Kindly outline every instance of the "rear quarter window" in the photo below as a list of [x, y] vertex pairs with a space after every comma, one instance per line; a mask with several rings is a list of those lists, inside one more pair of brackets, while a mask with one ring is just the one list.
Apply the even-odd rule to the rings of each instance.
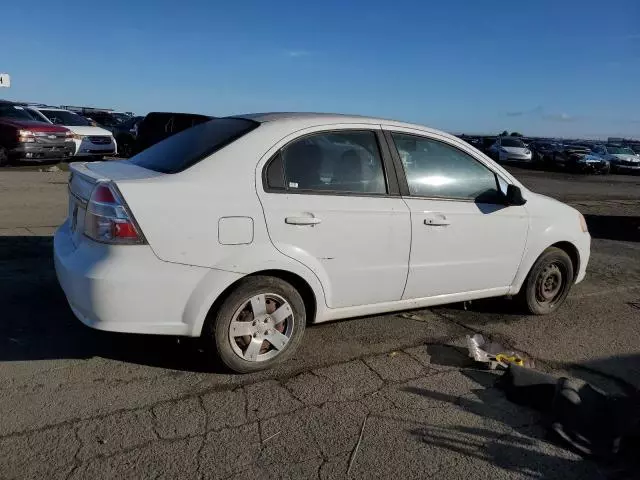
[[218, 150], [242, 137], [259, 126], [259, 123], [250, 120], [238, 118], [219, 118], [194, 126], [167, 138], [145, 150], [128, 160], [134, 164], [144, 168], [162, 173], [178, 173], [194, 165]]

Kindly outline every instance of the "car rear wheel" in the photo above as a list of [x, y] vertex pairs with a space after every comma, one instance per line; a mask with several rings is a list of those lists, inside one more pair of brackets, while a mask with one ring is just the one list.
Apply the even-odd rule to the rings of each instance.
[[238, 373], [247, 373], [267, 369], [287, 359], [297, 348], [302, 338], [306, 323], [306, 314], [303, 299], [293, 286], [279, 278], [263, 276], [245, 278], [238, 286], [224, 301], [217, 312], [211, 329], [218, 356], [227, 367]]
[[556, 247], [550, 247], [544, 251], [534, 264], [525, 281], [519, 294], [520, 299], [524, 306], [531, 314], [542, 315], [554, 312], [563, 304], [569, 292], [574, 280], [574, 271], [572, 261], [566, 252]]

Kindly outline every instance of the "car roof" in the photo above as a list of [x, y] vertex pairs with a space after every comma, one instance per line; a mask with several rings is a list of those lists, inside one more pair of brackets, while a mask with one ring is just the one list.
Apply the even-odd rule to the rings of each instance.
[[44, 106], [38, 105], [40, 106], [28, 105], [24, 105], [25, 108], [29, 108], [35, 110], [60, 111], [64, 111], [72, 113], [76, 113], [75, 112], [61, 108], [57, 107], [52, 107]]
[[427, 128], [422, 125], [414, 124], [387, 119], [351, 114], [323, 113], [311, 112], [267, 112], [263, 113], [251, 113], [232, 116], [235, 117], [249, 119], [261, 123], [287, 121], [300, 121], [304, 123], [314, 123], [318, 122], [325, 123], [362, 123], [381, 124], [379, 123], [400, 125], [408, 127], [416, 127], [422, 129]]
[[408, 128], [444, 135], [453, 138], [458, 138], [445, 132], [422, 125], [381, 118], [349, 114], [324, 113], [310, 112], [266, 112], [264, 113], [250, 113], [238, 115], [234, 115], [228, 118], [242, 118], [265, 124], [276, 124], [278, 123], [287, 124], [295, 123], [297, 127], [303, 128], [324, 125], [346, 123], [352, 123], [378, 125], [382, 124], [392, 126]]

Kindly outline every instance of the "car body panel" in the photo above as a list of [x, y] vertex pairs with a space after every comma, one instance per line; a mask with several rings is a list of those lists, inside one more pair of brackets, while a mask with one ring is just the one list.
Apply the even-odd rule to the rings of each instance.
[[[574, 283], [579, 283], [584, 279], [590, 255], [590, 245], [591, 239], [590, 235], [579, 228], [580, 213], [573, 208], [556, 200], [545, 196], [528, 191], [523, 195], [527, 201], [525, 205], [529, 218], [530, 230], [525, 251], [510, 290], [511, 295], [518, 293], [531, 268], [539, 256], [548, 248], [561, 242], [567, 242], [576, 248], [579, 258], [579, 268], [574, 274]], [[554, 216], [548, 215], [552, 211]]]
[[[261, 185], [262, 171], [269, 158], [293, 139], [289, 136], [280, 140], [263, 156], [256, 169], [256, 183], [271, 241], [281, 253], [303, 264], [313, 271], [323, 282], [326, 301], [330, 308], [344, 307], [397, 300], [401, 299], [407, 276], [411, 236], [410, 215], [406, 204], [400, 197], [382, 196], [360, 196], [356, 194], [340, 195], [301, 193], [265, 192]], [[373, 131], [380, 130], [380, 126], [363, 123], [349, 123], [308, 128], [295, 132], [294, 138], [334, 130], [364, 130]], [[315, 225], [288, 225], [286, 218], [313, 216], [322, 222]]]
[[[72, 164], [73, 202], [86, 202], [97, 181], [114, 181], [149, 245], [138, 246], [112, 246], [100, 244], [72, 230], [70, 220], [57, 231], [54, 248], [59, 279], [77, 315], [94, 327], [122, 331], [200, 335], [208, 312], [216, 299], [246, 275], [268, 271], [283, 271], [307, 283], [315, 298], [315, 322], [479, 298], [517, 293], [534, 261], [548, 247], [558, 242], [571, 242], [581, 254], [577, 282], [583, 278], [589, 255], [589, 235], [580, 231], [579, 214], [574, 209], [528, 191], [510, 173], [465, 142], [442, 132], [401, 122], [332, 115], [263, 114], [257, 117], [262, 125], [180, 173], [164, 174], [139, 167], [129, 161]], [[520, 187], [527, 204], [515, 207], [439, 201], [426, 203], [414, 198], [287, 194], [265, 193], [262, 183], [262, 170], [272, 155], [289, 141], [314, 131], [363, 128], [407, 131], [444, 141], [468, 153], [494, 171], [506, 186], [506, 182]], [[424, 285], [417, 279], [407, 291], [404, 286], [409, 270], [409, 247], [418, 248], [418, 240], [411, 241], [411, 228], [418, 229], [419, 211], [447, 211], [461, 226], [448, 238], [434, 230], [431, 239], [424, 237], [420, 262], [429, 267], [423, 273]], [[220, 218], [237, 216], [252, 220], [253, 234], [250, 243], [226, 244], [220, 242]], [[314, 214], [324, 215], [319, 226], [292, 226], [283, 222], [287, 215]], [[162, 297], [157, 306], [135, 306], [135, 317], [119, 302], [106, 302], [120, 298], [131, 302], [140, 288], [142, 303], [154, 303], [153, 298]], [[438, 269], [438, 250], [450, 269]], [[455, 279], [465, 275], [469, 277], [455, 288]], [[500, 250], [508, 253], [508, 260], [497, 255]], [[465, 251], [463, 257], [456, 259], [455, 251]], [[95, 296], [86, 304], [79, 298]], [[142, 259], [138, 264], [134, 252], [138, 252]], [[432, 279], [439, 274], [442, 285]], [[121, 280], [129, 274], [133, 281]], [[339, 218], [346, 224], [339, 229]], [[146, 272], [132, 272], [139, 267]]]

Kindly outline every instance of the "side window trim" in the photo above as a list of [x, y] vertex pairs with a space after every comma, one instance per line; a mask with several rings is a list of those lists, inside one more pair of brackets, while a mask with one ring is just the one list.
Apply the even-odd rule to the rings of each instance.
[[[397, 171], [394, 163], [392, 151], [380, 129], [352, 128], [338, 128], [334, 129], [321, 130], [308, 133], [298, 136], [290, 140], [276, 151], [271, 156], [264, 165], [261, 172], [263, 191], [268, 193], [311, 195], [348, 196], [365, 197], [397, 197], [401, 196]], [[378, 146], [387, 193], [347, 192], [325, 190], [302, 190], [288, 189], [286, 185], [286, 174], [284, 166], [281, 170], [283, 188], [278, 188], [270, 187], [268, 183], [268, 169], [279, 156], [282, 157], [284, 150], [290, 145], [306, 138], [318, 135], [334, 133], [346, 133], [348, 132], [370, 132], [374, 134]]]
[[481, 161], [473, 155], [461, 149], [455, 145], [441, 139], [418, 133], [389, 129], [384, 128], [383, 133], [391, 151], [395, 168], [398, 173], [398, 181], [400, 188], [401, 196], [419, 199], [424, 199], [444, 201], [454, 201], [475, 203], [474, 199], [462, 197], [440, 196], [421, 196], [410, 193], [406, 172], [394, 140], [392, 134], [415, 136], [426, 140], [440, 142], [455, 149], [460, 151], [468, 156], [492, 173], [496, 184], [497, 191], [501, 194], [503, 193], [500, 187], [499, 178], [503, 178], [500, 174]]

